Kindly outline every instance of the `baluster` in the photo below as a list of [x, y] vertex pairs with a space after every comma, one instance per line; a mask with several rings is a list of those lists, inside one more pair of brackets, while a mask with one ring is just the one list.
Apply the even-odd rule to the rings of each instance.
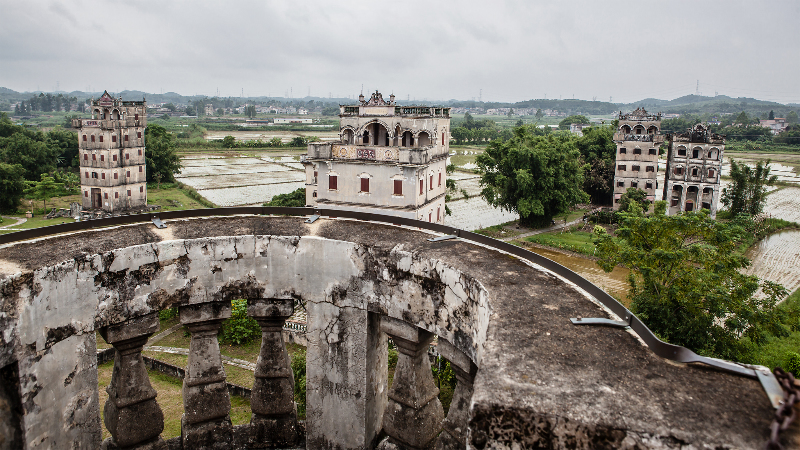
[[443, 431], [439, 436], [436, 443], [436, 450], [467, 449], [467, 434], [469, 419], [469, 409], [474, 387], [474, 380], [478, 367], [463, 353], [446, 340], [440, 337], [437, 348], [442, 357], [448, 360], [457, 380], [456, 386], [447, 416], [443, 424]]
[[166, 443], [159, 437], [164, 427], [163, 414], [156, 400], [157, 393], [151, 386], [141, 352], [149, 337], [159, 329], [158, 313], [151, 313], [122, 323], [100, 328], [99, 332], [105, 341], [116, 349], [111, 383], [106, 390], [109, 396], [104, 407], [104, 422], [112, 437], [103, 442], [102, 448], [107, 449], [121, 448], [142, 450], [159, 449], [166, 449]]
[[180, 322], [186, 325], [191, 334], [190, 351], [182, 390], [184, 409], [181, 426], [183, 449], [230, 448], [232, 428], [230, 417], [230, 399], [225, 379], [225, 373], [221, 358], [217, 336], [223, 321], [231, 316], [231, 304], [227, 302], [213, 302], [179, 307]]
[[255, 379], [251, 394], [251, 407], [253, 414], [250, 423], [254, 442], [250, 445], [254, 447], [273, 446], [291, 446], [298, 442], [298, 431], [296, 405], [294, 401], [294, 381], [289, 358], [283, 338], [282, 331], [285, 322], [293, 313], [293, 299], [249, 299], [248, 304], [248, 314], [258, 322], [262, 331], [262, 341], [255, 371]]
[[429, 449], [433, 447], [434, 440], [441, 430], [444, 417], [443, 408], [438, 398], [439, 390], [435, 385], [427, 353], [429, 344], [435, 335], [427, 331], [393, 318], [384, 316], [381, 320], [381, 330], [389, 335], [398, 348], [399, 354], [392, 385], [388, 395], [388, 403], [383, 416], [383, 430], [390, 437], [379, 444], [379, 448]]

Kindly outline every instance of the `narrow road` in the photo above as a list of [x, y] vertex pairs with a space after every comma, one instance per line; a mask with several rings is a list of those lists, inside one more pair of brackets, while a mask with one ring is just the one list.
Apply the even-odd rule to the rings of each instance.
[[559, 231], [563, 228], [572, 226], [583, 222], [582, 218], [579, 218], [567, 223], [566, 225], [560, 224], [553, 225], [550, 227], [539, 229], [532, 231], [513, 236], [500, 239], [502, 241], [508, 242], [514, 240], [523, 239], [523, 238], [538, 234], [555, 231]]

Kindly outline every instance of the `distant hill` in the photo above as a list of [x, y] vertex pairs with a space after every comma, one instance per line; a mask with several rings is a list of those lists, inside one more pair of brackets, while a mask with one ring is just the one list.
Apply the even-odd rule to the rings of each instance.
[[[760, 116], [773, 110], [777, 116], [782, 116], [793, 110], [800, 112], [800, 104], [783, 104], [746, 97], [734, 98], [722, 95], [712, 97], [691, 94], [671, 100], [649, 98], [630, 103], [617, 103], [572, 99], [533, 99], [511, 103], [466, 101], [454, 99], [428, 102], [396, 100], [399, 105], [419, 104], [438, 105], [457, 107], [503, 108], [555, 110], [569, 114], [606, 115], [614, 114], [620, 111], [629, 112], [641, 106], [651, 112], [706, 115], [733, 114], [744, 111], [751, 115]], [[120, 96], [125, 100], [140, 100], [144, 97], [148, 103], [166, 103], [185, 104], [214, 97], [201, 95], [186, 96], [173, 92], [158, 94], [134, 90], [127, 90], [120, 92], [109, 92], [116, 97]], [[345, 98], [306, 97], [287, 99], [288, 98], [259, 96], [240, 99], [246, 102], [263, 103], [274, 101], [283, 103], [306, 104], [312, 100], [317, 104], [353, 104], [356, 100]], [[19, 92], [0, 86], [0, 101], [7, 104], [29, 99], [33, 96], [38, 96], [40, 92]], [[64, 94], [82, 101], [89, 98], [98, 98], [103, 92], [72, 91]], [[240, 97], [222, 97], [237, 104]]]

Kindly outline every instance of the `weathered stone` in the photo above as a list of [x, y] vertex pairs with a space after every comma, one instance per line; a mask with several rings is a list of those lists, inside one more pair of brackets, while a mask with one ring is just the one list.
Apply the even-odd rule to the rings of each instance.
[[461, 351], [444, 339], [439, 338], [437, 349], [442, 356], [450, 362], [450, 366], [454, 373], [457, 381], [447, 416], [442, 425], [443, 431], [436, 440], [436, 450], [457, 449], [467, 449], [468, 427], [470, 416], [469, 408], [472, 400], [474, 378], [478, 368]]
[[223, 321], [231, 316], [231, 305], [228, 301], [188, 305], [179, 307], [180, 322], [186, 325], [191, 334], [189, 356], [182, 391], [184, 407], [184, 414], [182, 420], [182, 436], [184, 448], [201, 449], [223, 448], [231, 443], [230, 398], [225, 382], [225, 373], [221, 358], [217, 336]]
[[109, 396], [104, 408], [104, 419], [106, 427], [113, 436], [107, 445], [123, 448], [137, 448], [142, 445], [146, 448], [152, 444], [157, 446], [164, 426], [163, 414], [155, 399], [157, 394], [150, 384], [148, 376], [141, 353], [148, 339], [159, 327], [158, 316], [156, 312], [122, 323], [100, 329], [101, 336], [115, 348], [116, 352], [111, 383], [106, 389]]
[[388, 394], [389, 401], [383, 416], [383, 429], [389, 437], [389, 441], [401, 448], [418, 449], [428, 449], [433, 447], [434, 440], [441, 430], [444, 414], [442, 406], [438, 398], [439, 390], [434, 383], [427, 352], [430, 343], [435, 336], [431, 333], [393, 318], [384, 317], [381, 322], [381, 329], [391, 337], [398, 348], [399, 355], [392, 386]]
[[285, 321], [294, 312], [294, 300], [290, 299], [248, 299], [248, 312], [260, 325], [262, 332], [262, 341], [254, 375], [255, 379], [251, 393], [251, 407], [253, 414], [250, 424], [252, 432], [257, 437], [252, 448], [293, 446], [298, 440], [296, 405], [294, 401], [294, 381], [289, 359], [283, 339], [282, 329]]
[[19, 379], [18, 375], [17, 364], [11, 364], [0, 369], [0, 450], [12, 450], [24, 447], [21, 424], [23, 416], [22, 407], [19, 396]]

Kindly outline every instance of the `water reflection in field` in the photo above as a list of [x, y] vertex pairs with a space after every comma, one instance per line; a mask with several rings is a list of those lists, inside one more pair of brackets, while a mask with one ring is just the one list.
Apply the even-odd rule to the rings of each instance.
[[800, 288], [800, 231], [793, 230], [774, 233], [753, 246], [746, 252], [746, 256], [751, 260], [752, 264], [745, 272], [759, 277], [764, 279], [782, 284], [790, 293]]
[[582, 257], [569, 255], [555, 251], [536, 247], [526, 247], [531, 251], [554, 261], [564, 266], [577, 273], [622, 302], [626, 307], [630, 307], [627, 297], [628, 286], [627, 277], [630, 270], [618, 266], [610, 273], [606, 273], [597, 265], [595, 261]]

